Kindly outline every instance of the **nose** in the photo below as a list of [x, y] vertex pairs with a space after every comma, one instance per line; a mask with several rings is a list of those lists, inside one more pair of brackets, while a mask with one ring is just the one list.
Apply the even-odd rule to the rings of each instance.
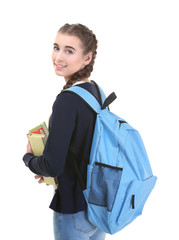
[[59, 61], [57, 62], [63, 61], [63, 55], [62, 51], [59, 50], [56, 56], [56, 61]]

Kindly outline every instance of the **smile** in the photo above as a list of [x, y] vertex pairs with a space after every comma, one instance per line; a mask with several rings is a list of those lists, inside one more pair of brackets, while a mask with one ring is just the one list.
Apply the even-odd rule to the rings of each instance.
[[65, 68], [67, 66], [61, 65], [57, 64], [59, 65], [55, 64], [56, 68], [56, 69], [60, 70]]

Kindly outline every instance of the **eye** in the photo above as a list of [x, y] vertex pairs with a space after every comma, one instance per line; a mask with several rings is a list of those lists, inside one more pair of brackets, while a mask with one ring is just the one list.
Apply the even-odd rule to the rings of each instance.
[[53, 48], [54, 51], [58, 51], [59, 49], [59, 47], [55, 46]]
[[67, 50], [66, 53], [68, 54], [72, 54], [74, 53], [70, 50]]

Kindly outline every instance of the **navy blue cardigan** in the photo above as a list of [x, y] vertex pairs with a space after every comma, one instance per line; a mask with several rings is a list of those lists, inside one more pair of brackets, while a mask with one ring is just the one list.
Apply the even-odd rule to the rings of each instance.
[[[78, 152], [78, 156], [73, 156], [82, 175], [85, 182], [86, 179], [87, 168], [94, 129], [96, 117], [96, 113], [91, 110], [84, 101], [74, 94], [70, 92], [65, 92], [58, 95], [53, 105], [51, 118], [49, 124], [49, 136], [42, 156], [36, 157], [32, 154], [28, 153], [24, 155], [23, 160], [28, 168], [34, 173], [43, 176], [58, 177], [58, 186], [49, 208], [61, 213], [75, 213], [86, 209], [86, 204], [78, 178], [75, 172], [72, 160], [72, 156], [70, 153], [70, 148], [75, 148]], [[93, 94], [100, 103], [100, 97], [95, 83], [83, 83], [78, 85], [84, 88]]]

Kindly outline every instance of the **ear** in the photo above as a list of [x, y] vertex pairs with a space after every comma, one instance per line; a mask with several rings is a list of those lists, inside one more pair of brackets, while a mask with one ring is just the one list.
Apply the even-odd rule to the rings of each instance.
[[85, 55], [84, 60], [84, 64], [87, 65], [91, 62], [93, 56], [93, 52], [89, 52], [89, 53]]

